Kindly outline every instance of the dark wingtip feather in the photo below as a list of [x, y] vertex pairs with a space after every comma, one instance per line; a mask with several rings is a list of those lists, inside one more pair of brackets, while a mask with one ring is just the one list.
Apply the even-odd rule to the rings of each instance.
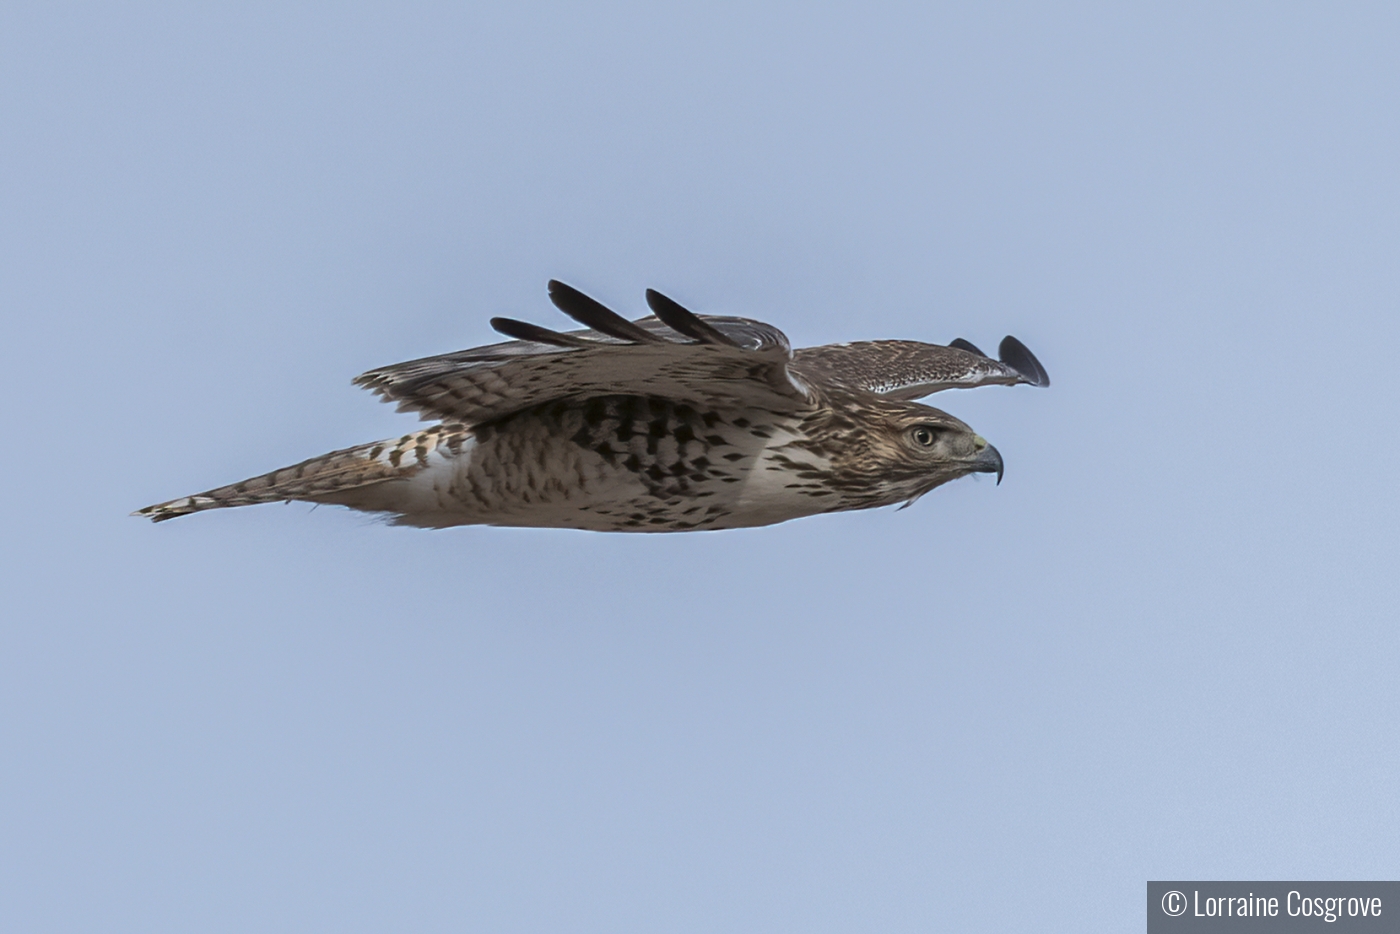
[[536, 342], [559, 347], [580, 347], [592, 344], [596, 346], [596, 342], [591, 342], [573, 335], [564, 334], [526, 322], [504, 317], [494, 317], [489, 320], [492, 328], [504, 335], [515, 339]]
[[660, 320], [669, 327], [683, 335], [704, 343], [737, 347], [741, 345], [709, 324], [675, 301], [653, 289], [647, 289], [645, 294], [648, 305]]
[[1043, 366], [1029, 349], [1015, 337], [1007, 335], [999, 344], [1000, 361], [1020, 373], [1030, 384], [1039, 387], [1046, 387], [1050, 385], [1050, 380]]
[[957, 338], [950, 342], [948, 346], [978, 355], [982, 357], [989, 356], [969, 341], [962, 338]]
[[548, 283], [549, 297], [559, 310], [580, 323], [598, 332], [617, 339], [634, 343], [657, 343], [666, 342], [664, 338], [650, 332], [629, 321], [590, 297], [560, 281], [551, 279]]

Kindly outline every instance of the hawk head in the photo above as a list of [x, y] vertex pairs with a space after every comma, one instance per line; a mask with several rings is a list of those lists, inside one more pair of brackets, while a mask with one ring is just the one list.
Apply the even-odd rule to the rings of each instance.
[[999, 484], [1004, 467], [999, 451], [963, 422], [943, 411], [916, 403], [863, 394], [846, 405], [834, 407], [841, 414], [828, 426], [833, 443], [828, 446], [832, 473], [829, 485], [841, 493], [842, 509], [903, 503], [906, 507], [937, 486], [971, 473], [995, 473]]

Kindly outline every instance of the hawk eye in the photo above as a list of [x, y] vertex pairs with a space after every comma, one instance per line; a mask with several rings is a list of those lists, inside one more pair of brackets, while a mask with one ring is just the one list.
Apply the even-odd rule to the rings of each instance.
[[932, 446], [935, 442], [937, 438], [937, 430], [928, 426], [918, 426], [913, 429], [911, 433], [912, 438], [918, 445], [926, 447]]

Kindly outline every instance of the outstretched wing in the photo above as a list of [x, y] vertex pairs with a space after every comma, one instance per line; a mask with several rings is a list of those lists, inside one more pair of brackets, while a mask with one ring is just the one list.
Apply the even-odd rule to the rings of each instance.
[[804, 348], [795, 351], [792, 369], [807, 382], [839, 385], [908, 400], [916, 399], [945, 389], [1000, 385], [1028, 384], [1034, 386], [1049, 386], [1049, 377], [1035, 356], [1016, 338], [1008, 336], [1000, 343], [1000, 360], [993, 360], [967, 341], [959, 338], [947, 346], [896, 340], [860, 342]]
[[357, 377], [355, 383], [425, 418], [455, 420], [474, 425], [549, 401], [612, 394], [652, 395], [707, 407], [764, 407], [781, 412], [797, 412], [814, 404], [803, 384], [787, 369], [793, 354], [785, 334], [770, 325], [743, 318], [697, 316], [658, 293], [648, 290], [647, 298], [656, 316], [632, 322], [561, 282], [549, 282], [550, 297], [561, 310], [588, 328], [562, 333], [512, 319], [492, 318], [493, 328], [517, 340], [379, 368]]

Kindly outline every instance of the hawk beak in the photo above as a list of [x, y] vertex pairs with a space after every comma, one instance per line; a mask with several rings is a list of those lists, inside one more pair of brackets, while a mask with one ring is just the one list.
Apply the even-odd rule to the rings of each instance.
[[971, 471], [976, 472], [996, 473], [997, 485], [1001, 482], [1004, 470], [1004, 466], [1001, 456], [995, 447], [989, 444], [985, 445], [971, 462]]

